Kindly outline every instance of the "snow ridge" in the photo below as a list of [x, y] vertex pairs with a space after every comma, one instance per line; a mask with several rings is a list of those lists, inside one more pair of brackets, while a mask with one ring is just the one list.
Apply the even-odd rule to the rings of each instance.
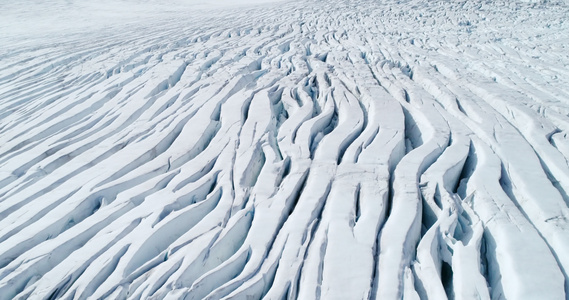
[[194, 12], [158, 18], [152, 23], [133, 23], [47, 42], [7, 46], [0, 55], [0, 299], [569, 299], [569, 138], [568, 6], [563, 3], [394, 1], [342, 1], [285, 2], [271, 7], [216, 10], [209, 16]]

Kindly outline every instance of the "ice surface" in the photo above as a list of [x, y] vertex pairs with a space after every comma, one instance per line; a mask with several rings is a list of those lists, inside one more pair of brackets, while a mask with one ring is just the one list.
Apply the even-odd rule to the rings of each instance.
[[159, 0], [46, 1], [24, 0], [0, 3], [0, 299], [569, 299], [569, 48], [569, 6], [561, 1], [395, 1]]

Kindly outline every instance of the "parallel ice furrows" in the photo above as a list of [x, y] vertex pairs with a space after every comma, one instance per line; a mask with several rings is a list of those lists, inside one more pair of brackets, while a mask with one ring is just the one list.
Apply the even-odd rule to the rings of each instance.
[[[563, 275], [553, 256], [547, 255], [536, 257], [528, 253], [547, 253], [549, 249], [544, 241], [539, 237], [538, 233], [516, 208], [500, 185], [499, 179], [501, 170], [499, 161], [486, 145], [479, 144], [478, 140], [473, 140], [476, 157], [468, 159], [475, 159], [477, 163], [468, 181], [468, 186], [464, 192], [471, 195], [474, 210], [485, 224], [488, 232], [484, 240], [483, 250], [487, 260], [486, 265], [489, 283], [492, 287], [491, 294], [492, 298], [526, 298], [539, 297], [548, 291], [559, 291], [558, 295], [553, 296], [559, 298], [564, 298], [563, 286], [564, 282]], [[539, 278], [534, 278], [528, 274], [540, 273]], [[510, 279], [506, 281], [500, 279], [507, 275]], [[487, 178], [496, 178], [493, 182], [488, 182]], [[485, 184], [479, 188], [478, 184]], [[518, 250], [512, 251], [511, 247]], [[519, 264], [522, 260], [525, 264]]]
[[[458, 88], [453, 87], [453, 92], [440, 90], [433, 90], [435, 94], [439, 96], [439, 99], [447, 99], [445, 105], [449, 110], [453, 114], [463, 120], [467, 126], [468, 126], [480, 137], [486, 139], [487, 135], [480, 131], [482, 128], [492, 124], [491, 122], [485, 123], [483, 127], [482, 123], [476, 124], [464, 118], [466, 112], [470, 115], [477, 110], [479, 111], [477, 114], [482, 116], [481, 109], [470, 105], [470, 103], [462, 101], [460, 101], [461, 105], [457, 109], [456, 104], [458, 99], [466, 99], [473, 96], [469, 96]], [[473, 157], [471, 156], [477, 152], [473, 152], [475, 153], [469, 155], [469, 159], [467, 165], [465, 165], [466, 174], [464, 170], [463, 173], [467, 175], [474, 166], [470, 165], [474, 161], [477, 165], [479, 162], [475, 156]], [[486, 213], [477, 208], [476, 202], [474, 202], [474, 211], [481, 216], [483, 223], [485, 218], [490, 218], [490, 220], [494, 219], [494, 214], [484, 217]], [[497, 137], [493, 137], [489, 140], [487, 140], [491, 147], [501, 147], [503, 149], [508, 147], [505, 141], [501, 141], [497, 144], [491, 140]], [[505, 265], [499, 269], [503, 272], [511, 272], [516, 273], [520, 271], [506, 271], [510, 267], [504, 262], [500, 262], [493, 259], [493, 265]], [[492, 132], [488, 134], [494, 135], [499, 134], [500, 131], [508, 127], [502, 120], [502, 124], [500, 129], [493, 127], [486, 130], [490, 131]], [[508, 185], [504, 186], [504, 179], [500, 178], [505, 175], [502, 170], [502, 174], [498, 174], [499, 184], [501, 184], [506, 191], [506, 194], [508, 191], [507, 189]], [[474, 200], [477, 193], [482, 193], [483, 190], [487, 190], [486, 188], [482, 189], [473, 188], [474, 196]], [[520, 151], [520, 146], [527, 142], [524, 140], [516, 143], [516, 151]], [[498, 285], [498, 287], [492, 290], [495, 296], [499, 295], [499, 292], [495, 292], [502, 289], [502, 285]], [[517, 214], [521, 213], [512, 207], [511, 207], [506, 211], [510, 211], [510, 214]], [[533, 286], [534, 281], [519, 285], [524, 287], [529, 288]], [[509, 135], [510, 139], [514, 137], [520, 133], [516, 132]], [[517, 289], [514, 287], [510, 287], [508, 291], [513, 293]], [[417, 76], [417, 79], [426, 80], [428, 83], [427, 77]], [[526, 164], [531, 155], [527, 155], [523, 163]], [[492, 228], [494, 227], [488, 224], [488, 231], [492, 233]], [[494, 192], [492, 198], [497, 199], [497, 192]], [[492, 276], [497, 276], [492, 274], [497, 272], [491, 271], [487, 273]], [[462, 197], [466, 197], [470, 194], [463, 192]], [[529, 235], [524, 233], [522, 238], [528, 238]], [[447, 97], [451, 95], [457, 99], [457, 100]], [[510, 238], [512, 238], [516, 235], [509, 234]], [[507, 242], [504, 238], [502, 241], [496, 243]], [[434, 73], [431, 73], [431, 76], [438, 76]], [[525, 293], [528, 295], [532, 292], [526, 291]], [[485, 109], [486, 114], [489, 110], [490, 109]], [[495, 284], [490, 281], [492, 287]], [[536, 286], [537, 290], [542, 286]], [[527, 273], [525, 270], [520, 273]], [[521, 292], [517, 297], [521, 297]], [[483, 176], [484, 179], [489, 176]], [[534, 244], [538, 244], [537, 240]], [[513, 196], [507, 195], [511, 198]], [[480, 120], [479, 122], [485, 122]], [[498, 120], [497, 123], [501, 123]], [[525, 261], [528, 258], [524, 258]], [[537, 294], [540, 292], [534, 292]], [[502, 188], [499, 189], [501, 192]], [[540, 263], [535, 262], [539, 265]], [[456, 94], [451, 94], [454, 92]], [[488, 166], [484, 168], [489, 168]], [[475, 183], [470, 183], [473, 185]], [[504, 224], [500, 226], [505, 226]], [[468, 106], [465, 104], [469, 104]], [[512, 157], [512, 155], [509, 156]]]
[[563, 3], [510, 3], [391, 1], [362, 1], [284, 2], [272, 7], [191, 12], [168, 12], [147, 23], [137, 22], [45, 41], [8, 45], [0, 54], [0, 218], [0, 299], [419, 299], [567, 298], [569, 258], [569, 196], [569, 100], [566, 41], [569, 31], [563, 19], [569, 8]]
[[[548, 179], [545, 170], [540, 168], [541, 164], [532, 147], [519, 133], [520, 129], [516, 130], [499, 115], [495, 115], [497, 124], [501, 127], [494, 125], [490, 128], [482, 129], [493, 123], [477, 125], [476, 128], [471, 127], [478, 136], [486, 140], [498, 155], [502, 156], [503, 169], [501, 183], [512, 198], [528, 217], [531, 222], [538, 228], [541, 234], [551, 247], [559, 252], [564, 247], [562, 242], [568, 239], [561, 237], [566, 235], [566, 227], [563, 223], [563, 218], [559, 218], [561, 223], [550, 227], [543, 219], [557, 220], [559, 215], [566, 215], [567, 207], [558, 191]], [[489, 108], [482, 102], [478, 102], [479, 108], [488, 112]], [[563, 270], [565, 265], [561, 256], [559, 260]], [[511, 177], [511, 184], [508, 178], [503, 176]], [[505, 131], [510, 131], [506, 137]]]
[[[442, 152], [448, 144], [450, 136], [450, 129], [442, 117], [429, 102], [433, 102], [427, 93], [413, 87], [408, 91], [404, 90], [400, 91], [402, 104], [406, 112], [406, 134], [409, 153], [403, 158], [394, 171], [393, 187], [394, 191], [393, 200], [390, 215], [380, 235], [379, 277], [377, 298], [401, 298], [405, 289], [402, 281], [405, 270], [409, 265], [415, 255], [414, 251], [421, 235], [421, 219], [422, 203], [418, 183], [419, 177], [434, 161]], [[404, 78], [399, 69], [391, 69], [396, 70], [392, 76], [400, 82], [402, 87], [407, 88], [408, 80]]]

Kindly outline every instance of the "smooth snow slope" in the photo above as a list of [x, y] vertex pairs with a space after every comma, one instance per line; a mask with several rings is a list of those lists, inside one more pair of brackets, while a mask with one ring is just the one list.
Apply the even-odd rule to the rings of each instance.
[[[202, 15], [218, 14], [218, 9], [234, 9], [253, 5], [260, 7], [268, 5], [274, 5], [285, 0], [171, 0], [167, 1], [155, 0], [100, 0], [96, 1], [86, 0], [19, 0], [17, 1], [0, 1], [0, 45], [7, 47], [16, 43], [27, 42], [36, 43], [43, 38], [57, 38], [60, 42], [73, 33], [87, 33], [103, 29], [110, 31], [123, 31], [126, 27], [133, 26], [140, 27], [142, 23], [153, 24], [159, 19], [183, 18], [194, 17], [197, 10]], [[187, 14], [194, 11], [194, 15]]]
[[[569, 25], [567, 4], [481, 1], [317, 1], [283, 2], [270, 6], [217, 9], [183, 5], [166, 9], [157, 1], [144, 1], [125, 18], [90, 18], [88, 23], [28, 31], [4, 19], [0, 49], [0, 299], [541, 299], [567, 299], [569, 263]], [[11, 19], [29, 12], [13, 3]]]

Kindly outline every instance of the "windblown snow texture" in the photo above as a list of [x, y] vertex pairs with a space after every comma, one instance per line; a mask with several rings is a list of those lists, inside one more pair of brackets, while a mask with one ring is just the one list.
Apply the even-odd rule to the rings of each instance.
[[333, 1], [284, 2], [268, 7], [161, 14], [159, 18], [99, 29], [1, 45], [0, 59], [0, 299], [465, 299], [567, 299], [569, 266], [569, 25], [567, 4], [469, 1]]

